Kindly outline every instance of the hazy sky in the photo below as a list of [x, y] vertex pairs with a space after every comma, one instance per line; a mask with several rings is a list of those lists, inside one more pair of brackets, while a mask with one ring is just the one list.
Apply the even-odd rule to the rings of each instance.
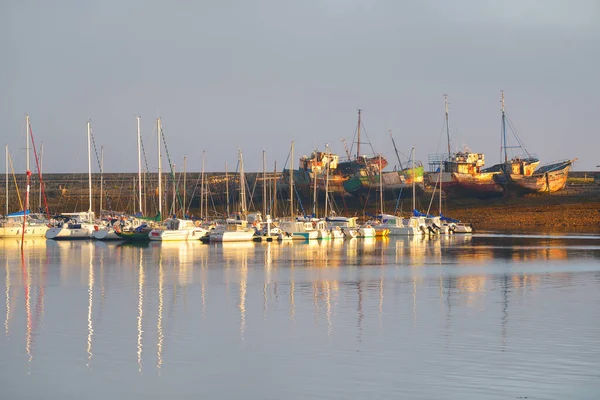
[[238, 147], [243, 150], [246, 171], [262, 169], [262, 149], [266, 150], [269, 170], [276, 159], [280, 170], [294, 140], [296, 158], [328, 143], [334, 152], [344, 155], [343, 138], [352, 143], [358, 107], [363, 109], [363, 124], [376, 151], [382, 151], [393, 165], [395, 157], [388, 132], [391, 128], [401, 153], [407, 156], [414, 145], [417, 158], [426, 163], [428, 154], [444, 151], [447, 141], [441, 135], [444, 118], [443, 93], [449, 94], [452, 150], [468, 148], [486, 155], [487, 166], [500, 161], [500, 90], [505, 90], [507, 110], [526, 148], [544, 162], [578, 157], [575, 170], [595, 170], [600, 161], [600, 1], [596, 0], [399, 0], [133, 1], [45, 1], [1, 0], [0, 5], [0, 112], [2, 145], [8, 144], [18, 171], [24, 168], [24, 114], [29, 113], [37, 145], [43, 142], [45, 172], [87, 172], [86, 120], [90, 117], [97, 146], [104, 145], [106, 172], [137, 171], [136, 115], [142, 116], [142, 130], [150, 169], [156, 171], [156, 117], [160, 115], [171, 157], [179, 170], [186, 154], [188, 171], [200, 171], [203, 148], [208, 171], [223, 171], [225, 162], [235, 170]]

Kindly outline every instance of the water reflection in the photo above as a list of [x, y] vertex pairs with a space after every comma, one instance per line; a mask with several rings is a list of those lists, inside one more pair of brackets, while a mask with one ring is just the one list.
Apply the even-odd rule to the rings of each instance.
[[[436, 358], [458, 347], [467, 349], [484, 358], [496, 349], [501, 352], [523, 352], [522, 335], [536, 333], [533, 320], [542, 325], [558, 319], [555, 313], [562, 309], [561, 319], [574, 319], [570, 323], [591, 333], [599, 331], [594, 318], [581, 319], [563, 310], [585, 307], [582, 297], [598, 301], [600, 241], [575, 238], [514, 238], [457, 236], [426, 238], [418, 237], [297, 243], [231, 243], [207, 245], [199, 243], [162, 243], [139, 246], [85, 242], [39, 242], [27, 244], [21, 259], [18, 242], [0, 242], [5, 302], [4, 335], [0, 351], [11, 362], [12, 337], [19, 336], [19, 352], [23, 356], [23, 342], [27, 361], [44, 371], [50, 357], [34, 357], [35, 346], [44, 346], [44, 352], [84, 367], [81, 358], [84, 341], [87, 370], [100, 375], [109, 366], [143, 373], [179, 372], [183, 364], [200, 368], [196, 361], [203, 358], [198, 348], [210, 343], [227, 357], [240, 343], [251, 356], [256, 346], [284, 348], [296, 362], [302, 350], [308, 358], [318, 350], [293, 347], [304, 340], [316, 342], [315, 349], [325, 340], [328, 346], [352, 354], [378, 345], [375, 336], [390, 349], [400, 345], [408, 355], [417, 350], [403, 347], [402, 339], [422, 350], [424, 342], [437, 351]], [[75, 329], [62, 331], [56, 327], [69, 326], [76, 319]], [[56, 355], [50, 347], [58, 342], [61, 355]], [[118, 354], [128, 354], [121, 367], [115, 360], [122, 361]], [[151, 359], [156, 345], [156, 368]], [[586, 335], [579, 342], [594, 341]], [[41, 327], [44, 315], [53, 316], [44, 323]], [[358, 360], [352, 356], [339, 363]], [[80, 340], [70, 340], [73, 331]]]

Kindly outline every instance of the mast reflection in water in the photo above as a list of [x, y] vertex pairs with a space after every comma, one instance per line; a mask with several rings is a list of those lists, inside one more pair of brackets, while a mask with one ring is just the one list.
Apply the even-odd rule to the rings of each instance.
[[[21, 259], [19, 241], [0, 241], [4, 303], [4, 336], [0, 342], [0, 381], [5, 397], [64, 397], [65, 392], [99, 400], [131, 392], [128, 397], [148, 398], [201, 393], [216, 398], [330, 398], [333, 390], [343, 398], [404, 397], [413, 398], [464, 397], [493, 398], [538, 397], [593, 398], [600, 389], [600, 238], [588, 236], [545, 236], [459, 235], [451, 237], [411, 238], [279, 243], [233, 243], [206, 245], [194, 242], [136, 245], [90, 242], [28, 241]], [[82, 344], [87, 358], [82, 364]]]

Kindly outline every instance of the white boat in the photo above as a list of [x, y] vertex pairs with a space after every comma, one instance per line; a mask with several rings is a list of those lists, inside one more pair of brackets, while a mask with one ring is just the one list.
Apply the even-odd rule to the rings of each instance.
[[90, 122], [88, 119], [87, 126], [88, 154], [88, 189], [89, 207], [87, 212], [71, 213], [63, 213], [54, 226], [48, 229], [45, 235], [47, 239], [63, 240], [78, 239], [92, 239], [92, 234], [97, 228], [94, 222], [95, 215], [92, 209], [92, 188], [91, 165], [91, 129]]
[[228, 218], [224, 225], [219, 225], [209, 233], [209, 240], [212, 242], [233, 242], [252, 241], [256, 233], [255, 229], [251, 227], [248, 227], [248, 221]]
[[47, 230], [49, 221], [41, 216], [27, 213], [25, 227], [25, 231], [23, 236], [23, 212], [12, 213], [7, 215], [0, 222], [0, 238], [5, 238], [40, 237], [44, 237]]
[[280, 221], [279, 225], [283, 232], [289, 235], [291, 235], [293, 240], [310, 240], [318, 238], [318, 232], [314, 228], [312, 222], [308, 221], [303, 221], [296, 220], [292, 221]]
[[388, 236], [407, 236], [422, 235], [426, 228], [423, 217], [411, 217], [403, 219], [402, 217], [384, 214], [383, 217], [383, 222], [377, 226], [381, 229], [386, 229], [389, 231]]
[[346, 238], [352, 238], [357, 237], [358, 231], [357, 232], [358, 227], [356, 221], [358, 217], [347, 217], [335, 216], [331, 216], [326, 218], [326, 222], [331, 229], [339, 227]]
[[199, 240], [208, 233], [204, 228], [197, 226], [195, 222], [191, 220], [186, 220], [175, 218], [170, 218], [165, 220], [162, 226], [151, 230], [148, 236], [151, 241], [176, 241]]
[[365, 224], [365, 225], [358, 228], [357, 233], [357, 237], [362, 238], [369, 238], [376, 237], [377, 235], [375, 228], [368, 224]]
[[[262, 218], [260, 213], [255, 213], [247, 214], [246, 206], [245, 177], [243, 167], [243, 157], [240, 149], [238, 153], [240, 168], [240, 206], [241, 210], [236, 216], [236, 218], [230, 218], [226, 219], [225, 224], [217, 227], [209, 232], [209, 240], [212, 242], [237, 242], [252, 241], [257, 232], [260, 228]], [[250, 216], [252, 226], [248, 226], [248, 220]]]
[[61, 240], [90, 239], [97, 226], [94, 222], [94, 212], [81, 212], [79, 213], [64, 213], [56, 219], [54, 224], [46, 230], [45, 237], [48, 239]]
[[[5, 194], [6, 205], [6, 209], [4, 218], [0, 219], [0, 238], [15, 238], [44, 237], [48, 227], [49, 220], [42, 215], [30, 213], [29, 207], [30, 185], [29, 146], [29, 139], [33, 140], [33, 135], [30, 131], [29, 115], [26, 115], [25, 128], [26, 126], [26, 161], [27, 181], [25, 202], [24, 209], [27, 211], [20, 211], [9, 214], [9, 155], [8, 146], [6, 146], [6, 165], [5, 169], [6, 173], [5, 182], [6, 196]], [[41, 179], [41, 169], [39, 173]], [[41, 192], [40, 194], [40, 204], [41, 202]]]
[[344, 239], [345, 237], [345, 235], [341, 228], [338, 226], [330, 228], [330, 238], [333, 239]]

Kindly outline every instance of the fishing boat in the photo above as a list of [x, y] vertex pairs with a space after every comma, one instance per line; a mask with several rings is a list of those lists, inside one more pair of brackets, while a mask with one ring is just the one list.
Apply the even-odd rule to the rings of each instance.
[[483, 153], [478, 153], [472, 152], [467, 148], [462, 151], [451, 153], [449, 126], [448, 98], [445, 94], [445, 121], [448, 150], [446, 154], [437, 154], [429, 156], [429, 165], [435, 170], [427, 176], [431, 186], [441, 183], [446, 194], [453, 197], [474, 197], [481, 198], [498, 197], [503, 195], [504, 191], [503, 187], [496, 182], [495, 176], [503, 173], [499, 170], [484, 170], [485, 162], [485, 157]]
[[508, 191], [517, 195], [523, 195], [531, 193], [552, 193], [563, 189], [566, 185], [569, 171], [573, 163], [576, 159], [572, 160], [566, 160], [555, 162], [539, 167], [530, 175], [524, 175], [510, 174], [505, 184]]
[[390, 132], [392, 142], [397, 157], [398, 165], [394, 167], [394, 171], [381, 171], [384, 167], [383, 160], [375, 165], [379, 168], [364, 168], [355, 173], [354, 176], [344, 182], [344, 187], [347, 192], [355, 196], [365, 199], [374, 199], [378, 192], [381, 199], [395, 200], [402, 198], [410, 197], [414, 191], [409, 190], [415, 181], [416, 186], [416, 194], [419, 195], [423, 193], [424, 189], [424, 168], [421, 162], [417, 161], [411, 160], [403, 164], [401, 160], [393, 137]]
[[[546, 164], [538, 168], [540, 162], [538, 158], [529, 154], [522, 144], [521, 140], [517, 136], [515, 131], [507, 118], [504, 99], [504, 93], [502, 92], [501, 102], [502, 104], [502, 149], [504, 156], [504, 163], [494, 166], [489, 170], [498, 170], [503, 173], [495, 175], [496, 182], [501, 185], [508, 194], [514, 194], [519, 196], [531, 193], [546, 193], [555, 192], [563, 189], [566, 185], [569, 170], [576, 159], [558, 161]], [[517, 141], [518, 146], [509, 146], [507, 142], [507, 127], [510, 128]], [[518, 148], [523, 151], [524, 155], [519, 155], [510, 159], [508, 155], [508, 149]]]
[[[362, 123], [362, 110], [358, 109], [358, 121], [355, 133], [356, 140], [356, 153], [352, 153], [353, 145], [349, 150], [346, 146], [346, 158], [342, 159], [336, 154], [332, 153], [328, 145], [325, 151], [314, 150], [310, 156], [302, 156], [299, 160], [299, 168], [292, 173], [295, 189], [301, 197], [307, 199], [313, 197], [313, 191], [316, 186], [318, 198], [322, 200], [328, 192], [334, 201], [340, 201], [350, 200], [355, 197], [345, 188], [345, 182], [359, 173], [368, 176], [379, 174], [381, 170], [388, 165], [387, 159], [381, 154], [375, 153], [370, 142], [361, 142], [361, 135], [364, 130]], [[289, 185], [286, 181], [286, 170], [279, 185], [280, 190], [289, 191]], [[368, 144], [371, 148], [372, 154], [361, 154], [361, 144]]]

